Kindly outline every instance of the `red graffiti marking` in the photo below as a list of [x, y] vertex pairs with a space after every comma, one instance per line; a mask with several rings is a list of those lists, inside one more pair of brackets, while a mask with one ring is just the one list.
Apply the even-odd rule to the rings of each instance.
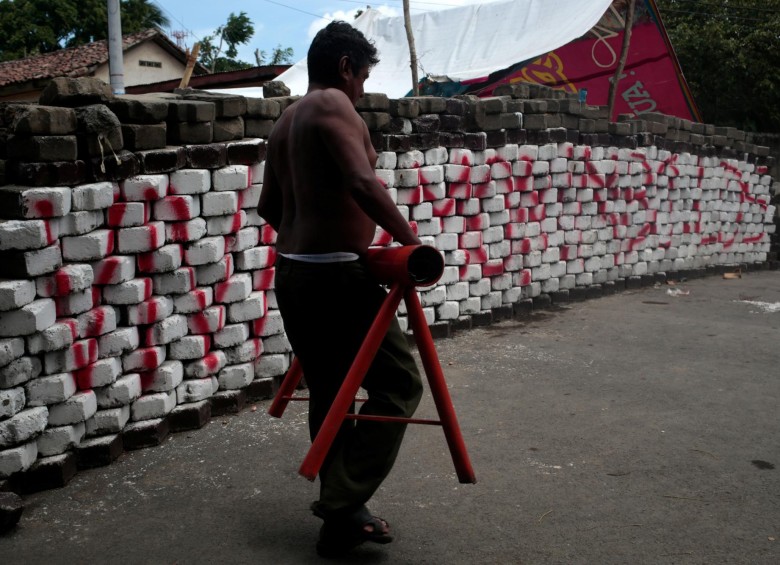
[[54, 216], [54, 208], [53, 203], [48, 200], [41, 200], [33, 203], [33, 208], [35, 212], [37, 217], [42, 218], [50, 218]]

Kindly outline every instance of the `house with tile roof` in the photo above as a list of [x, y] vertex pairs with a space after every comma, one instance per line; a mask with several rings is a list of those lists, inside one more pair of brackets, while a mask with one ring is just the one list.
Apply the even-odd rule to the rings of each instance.
[[[109, 57], [107, 39], [95, 42], [14, 61], [0, 62], [0, 101], [37, 101], [41, 91], [52, 78], [65, 76], [70, 77], [95, 77], [109, 83]], [[125, 87], [180, 79], [183, 75], [187, 60], [187, 53], [179, 47], [158, 29], [150, 29], [123, 37]], [[207, 74], [207, 69], [200, 64], [196, 64], [194, 75]]]

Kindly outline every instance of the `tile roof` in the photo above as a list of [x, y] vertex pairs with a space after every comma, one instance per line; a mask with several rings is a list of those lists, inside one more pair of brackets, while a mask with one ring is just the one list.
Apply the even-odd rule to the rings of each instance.
[[[91, 43], [18, 60], [0, 63], [0, 86], [4, 86], [39, 79], [45, 79], [63, 76], [74, 77], [89, 76], [96, 66], [108, 62], [109, 58], [107, 44], [107, 39]], [[126, 50], [151, 39], [163, 42], [169, 50], [172, 48], [181, 52], [182, 59], [186, 61], [186, 55], [158, 29], [148, 29], [143, 31], [123, 37], [123, 49]]]

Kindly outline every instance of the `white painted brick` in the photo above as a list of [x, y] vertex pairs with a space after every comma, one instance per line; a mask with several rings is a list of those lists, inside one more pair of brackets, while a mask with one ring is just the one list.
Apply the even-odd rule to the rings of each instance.
[[48, 420], [49, 426], [62, 426], [76, 424], [85, 421], [94, 415], [97, 409], [97, 403], [95, 391], [90, 390], [77, 392], [62, 403], [50, 406]]
[[72, 345], [73, 341], [78, 337], [78, 332], [77, 323], [72, 324], [62, 323], [56, 323], [41, 332], [28, 336], [27, 341], [27, 345], [28, 351], [32, 356], [40, 353], [64, 349]]
[[125, 180], [120, 183], [120, 190], [123, 199], [127, 201], [151, 201], [158, 200], [166, 196], [168, 187], [168, 175], [139, 175]]
[[235, 265], [238, 270], [250, 270], [267, 268], [273, 266], [276, 256], [274, 248], [266, 246], [256, 247], [236, 253], [235, 254]]
[[173, 297], [174, 303], [174, 312], [182, 314], [188, 314], [198, 312], [212, 305], [213, 301], [213, 290], [211, 286], [197, 288], [184, 294]]
[[263, 341], [258, 338], [253, 338], [236, 347], [223, 350], [227, 358], [227, 364], [232, 365], [253, 361], [260, 357], [263, 352]]
[[280, 313], [278, 310], [269, 310], [263, 317], [257, 320], [253, 321], [253, 334], [257, 336], [266, 337], [284, 332], [283, 320]]
[[38, 188], [14, 185], [0, 186], [0, 192], [6, 193], [6, 201], [11, 204], [4, 212], [10, 217], [27, 219], [61, 217], [70, 211], [72, 202], [70, 189], [59, 187], [44, 187]]
[[188, 330], [187, 325], [187, 318], [183, 315], [177, 314], [173, 314], [153, 324], [144, 329], [144, 342], [146, 346], [157, 345], [163, 345], [180, 339], [186, 335]]
[[182, 382], [184, 374], [183, 364], [177, 360], [168, 360], [157, 368], [141, 375], [142, 386], [144, 393], [153, 392], [165, 392], [172, 391]]
[[113, 307], [109, 306], [98, 306], [78, 316], [79, 337], [83, 338], [88, 337], [96, 337], [107, 333], [113, 331], [117, 328], [117, 314]]
[[30, 280], [6, 280], [0, 279], [0, 311], [5, 311], [18, 309], [30, 303], [35, 299], [36, 291], [36, 286], [34, 282]]
[[447, 149], [443, 147], [434, 147], [436, 148], [429, 149], [424, 152], [425, 165], [441, 165], [447, 163], [448, 157]]
[[188, 362], [184, 364], [184, 374], [187, 379], [200, 379], [218, 374], [221, 369], [227, 365], [227, 357], [224, 351], [220, 350], [215, 350], [210, 352], [201, 359], [194, 361]]
[[33, 220], [0, 220], [0, 251], [7, 250], [30, 250], [45, 247], [55, 242], [59, 236], [59, 229], [60, 221], [55, 219], [51, 220], [37, 219]]
[[277, 355], [264, 355], [254, 364], [255, 370], [255, 377], [261, 379], [276, 377], [285, 374], [289, 367], [289, 356], [281, 354]]
[[78, 388], [82, 390], [106, 386], [113, 384], [122, 373], [122, 365], [119, 357], [111, 357], [100, 359], [89, 365], [75, 372], [75, 376]]
[[166, 348], [162, 346], [154, 346], [152, 347], [138, 348], [131, 351], [122, 357], [123, 370], [126, 372], [134, 371], [141, 371], [143, 372], [152, 370], [160, 366], [166, 359]]
[[0, 450], [0, 479], [8, 478], [15, 473], [27, 470], [34, 464], [37, 458], [37, 444], [34, 440], [6, 450]]
[[153, 203], [153, 217], [158, 220], [174, 222], [194, 219], [200, 215], [200, 197], [196, 195], [171, 195]]
[[0, 420], [4, 420], [13, 416], [25, 408], [26, 398], [25, 389], [21, 387], [15, 387], [17, 388], [12, 388], [0, 390]]
[[88, 184], [77, 186], [72, 188], [72, 202], [74, 211], [88, 211], [101, 210], [110, 207], [114, 202], [115, 185], [110, 182], [99, 182], [97, 183]]
[[59, 241], [53, 245], [41, 249], [24, 251], [17, 255], [19, 266], [20, 273], [27, 277], [35, 277], [53, 272], [62, 266], [62, 259]]
[[[244, 228], [234, 234], [226, 235], [225, 238], [225, 251], [228, 253], [235, 253], [250, 250], [258, 245], [260, 235], [258, 228], [253, 226]], [[273, 249], [266, 247], [262, 247], [259, 249]]]
[[226, 281], [216, 284], [214, 288], [214, 297], [216, 302], [226, 304], [246, 300], [252, 291], [252, 277], [246, 273], [237, 273], [232, 276]]
[[105, 387], [95, 389], [94, 393], [97, 402], [97, 406], [101, 409], [115, 408], [130, 404], [141, 396], [141, 380], [139, 375], [135, 373], [131, 373], [120, 378], [114, 383]]
[[225, 192], [210, 192], [202, 195], [202, 201], [201, 212], [203, 216], [218, 216], [231, 215], [237, 213], [239, 209], [238, 204], [238, 196], [236, 192], [231, 191]]
[[37, 440], [38, 452], [39, 457], [47, 457], [59, 455], [78, 446], [85, 433], [85, 423], [78, 423], [73, 425], [62, 426], [47, 428]]
[[173, 271], [177, 269], [181, 266], [183, 258], [183, 249], [180, 243], [165, 245], [154, 251], [138, 255], [137, 260], [138, 270], [143, 273], [160, 273]]
[[232, 165], [213, 171], [212, 176], [212, 187], [214, 191], [228, 191], [244, 189], [249, 186], [249, 168], [245, 165]]
[[90, 288], [85, 290], [76, 292], [63, 296], [54, 297], [56, 314], [58, 318], [68, 316], [72, 316], [86, 312], [94, 307], [97, 298], [99, 302], [99, 290]]
[[[89, 288], [93, 284], [94, 278], [93, 270], [91, 266], [87, 264], [68, 264], [57, 270], [55, 273], [37, 278], [35, 282], [35, 287], [38, 295], [42, 297], [62, 296], [77, 291], [83, 290]], [[2, 310], [2, 288], [3, 282], [0, 280], [0, 310]]]
[[217, 262], [196, 266], [197, 280], [200, 285], [209, 285], [226, 280], [232, 276], [235, 272], [233, 254], [226, 254]]
[[142, 396], [132, 403], [131, 408], [131, 421], [141, 421], [164, 417], [175, 408], [177, 401], [177, 394], [175, 390], [164, 392], [160, 392], [148, 394]]
[[[129, 420], [130, 414], [130, 406], [121, 406], [121, 407], [99, 410], [90, 418], [85, 422], [86, 433], [86, 437], [103, 436], [110, 434], [116, 434], [122, 431]], [[85, 443], [83, 440], [81, 446], [85, 448]]]
[[68, 372], [83, 368], [98, 360], [98, 345], [96, 339], [90, 338], [85, 340], [74, 341], [72, 345], [66, 349], [46, 353], [44, 356], [45, 372], [50, 375], [63, 372]]
[[56, 309], [54, 301], [48, 298], [44, 298], [32, 302], [19, 309], [12, 310], [4, 312], [0, 312], [0, 337], [12, 337], [30, 335], [44, 330], [54, 324], [56, 317]]
[[190, 379], [186, 380], [179, 385], [176, 390], [177, 398], [177, 403], [182, 404], [196, 402], [210, 398], [218, 389], [218, 382], [216, 377], [207, 377], [199, 379]]
[[103, 299], [106, 303], [114, 305], [126, 305], [139, 304], [151, 297], [153, 288], [152, 278], [138, 278], [114, 285], [108, 285], [103, 288]]
[[189, 245], [185, 250], [184, 258], [186, 264], [191, 266], [202, 265], [219, 261], [224, 256], [225, 250], [225, 237], [217, 236], [215, 237], [209, 237], [201, 239]]
[[28, 441], [36, 437], [43, 431], [47, 424], [48, 411], [46, 407], [36, 407], [23, 410], [7, 420], [0, 421], [0, 449], [6, 449]]
[[177, 242], [184, 243], [198, 240], [205, 236], [207, 232], [207, 227], [206, 220], [202, 218], [196, 218], [188, 221], [165, 223], [165, 237], [167, 243]]
[[59, 219], [59, 232], [60, 236], [70, 236], [86, 234], [94, 230], [103, 225], [103, 215], [102, 211], [78, 211], [69, 213]]
[[117, 248], [120, 253], [138, 253], [152, 251], [160, 247], [165, 244], [165, 223], [158, 221], [154, 221], [138, 227], [121, 228], [117, 230]]
[[221, 370], [218, 376], [219, 390], [235, 390], [244, 388], [250, 384], [254, 378], [254, 363], [243, 363], [245, 364], [227, 366]]
[[131, 305], [127, 307], [128, 320], [130, 324], [135, 325], [153, 323], [165, 319], [173, 313], [173, 302], [171, 298], [166, 296], [154, 296], [149, 299], [137, 305]]
[[191, 334], [198, 335], [210, 334], [220, 330], [225, 326], [226, 312], [226, 308], [222, 305], [216, 305], [205, 308], [201, 312], [196, 312], [187, 316], [188, 327]]
[[231, 215], [219, 216], [213, 216], [206, 219], [207, 227], [207, 232], [208, 236], [225, 235], [236, 233], [249, 224], [247, 211], [240, 210], [236, 213]]
[[111, 205], [106, 212], [106, 225], [109, 227], [133, 227], [142, 226], [150, 220], [151, 216], [151, 206], [145, 202], [118, 202]]
[[256, 209], [259, 203], [260, 196], [262, 191], [262, 184], [253, 184], [243, 190], [237, 190], [238, 198], [238, 205], [240, 209]]
[[234, 323], [249, 321], [263, 317], [266, 313], [268, 308], [266, 300], [265, 292], [261, 291], [256, 291], [250, 293], [247, 299], [229, 304], [227, 318], [229, 322]]
[[100, 285], [113, 285], [122, 283], [130, 280], [135, 277], [135, 258], [130, 256], [113, 255], [91, 264], [94, 278], [93, 284]]
[[172, 294], [177, 295], [188, 293], [196, 288], [196, 270], [192, 267], [182, 267], [168, 273], [160, 274], [152, 276], [154, 293], [162, 295]]
[[211, 187], [211, 171], [203, 169], [183, 169], [170, 174], [170, 183], [169, 194], [200, 194], [208, 192]]
[[232, 347], [244, 342], [249, 338], [250, 334], [249, 325], [245, 323], [236, 323], [234, 324], [226, 325], [223, 329], [213, 335], [213, 340], [215, 347], [224, 348]]
[[[270, 355], [277, 353], [292, 353], [292, 347], [285, 333], [268, 337], [263, 340], [263, 353], [267, 353]], [[426, 312], [430, 311], [433, 315], [433, 308], [424, 308], [423, 311]], [[433, 323], [433, 318], [431, 318], [429, 323]]]
[[178, 340], [171, 342], [168, 346], [168, 358], [178, 360], [190, 360], [202, 358], [210, 351], [211, 341], [211, 335], [191, 335], [185, 336]]

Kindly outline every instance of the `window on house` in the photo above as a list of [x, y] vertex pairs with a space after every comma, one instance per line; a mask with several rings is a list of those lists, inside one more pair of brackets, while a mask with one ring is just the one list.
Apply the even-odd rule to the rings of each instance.
[[155, 61], [139, 60], [139, 65], [143, 67], [163, 68], [162, 67], [162, 63], [157, 61]]

